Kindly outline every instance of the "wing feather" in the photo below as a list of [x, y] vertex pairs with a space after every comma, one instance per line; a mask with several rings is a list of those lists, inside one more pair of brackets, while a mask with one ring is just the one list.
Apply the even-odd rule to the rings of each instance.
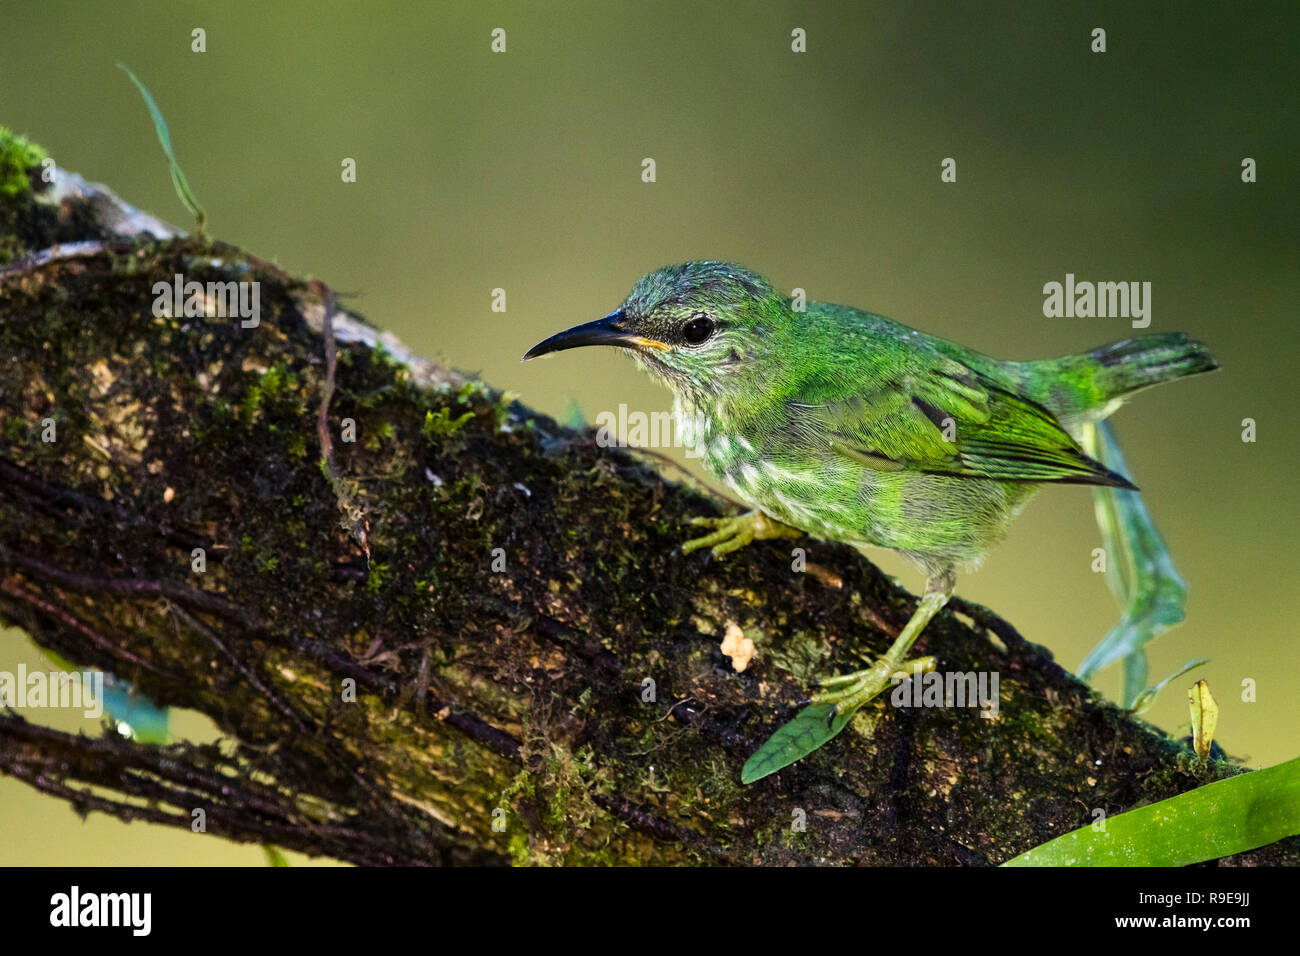
[[1012, 481], [1067, 482], [1134, 488], [1129, 481], [1087, 456], [1051, 413], [1010, 386], [953, 359], [935, 355], [928, 369], [856, 389], [846, 396], [829, 400], [822, 388], [816, 402], [792, 401], [786, 403], [800, 433], [821, 436], [835, 451], [876, 470], [921, 472]]

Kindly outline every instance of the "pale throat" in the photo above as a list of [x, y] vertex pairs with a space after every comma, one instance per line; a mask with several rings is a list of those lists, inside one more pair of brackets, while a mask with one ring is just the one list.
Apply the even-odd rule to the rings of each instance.
[[672, 409], [676, 425], [678, 438], [685, 449], [697, 456], [702, 455], [707, 449], [707, 444], [713, 437], [716, 427], [716, 421], [711, 412], [706, 412], [680, 391], [674, 389]]

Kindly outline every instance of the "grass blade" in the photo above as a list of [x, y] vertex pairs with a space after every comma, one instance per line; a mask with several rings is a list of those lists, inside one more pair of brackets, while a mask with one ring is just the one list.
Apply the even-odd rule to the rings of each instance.
[[166, 121], [147, 88], [126, 65], [119, 63], [118, 67], [125, 72], [140, 92], [151, 115], [157, 137], [168, 161], [171, 178], [177, 195], [195, 219], [197, 232], [202, 236], [206, 222], [206, 213], [198, 202], [180, 165], [176, 159]]

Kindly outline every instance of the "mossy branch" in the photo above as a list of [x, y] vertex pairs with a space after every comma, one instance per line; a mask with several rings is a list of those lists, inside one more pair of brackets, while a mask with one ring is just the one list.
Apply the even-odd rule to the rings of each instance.
[[[0, 714], [0, 770], [87, 811], [190, 827], [201, 809], [210, 833], [364, 863], [532, 862], [994, 864], [1084, 823], [1241, 771], [1224, 760], [1200, 765], [1185, 747], [1102, 700], [992, 613], [958, 600], [929, 627], [921, 645], [946, 670], [999, 672], [1003, 704], [996, 720], [954, 707], [883, 712], [870, 736], [849, 731], [802, 762], [749, 788], [740, 786], [740, 765], [792, 709], [811, 673], [844, 671], [885, 646], [915, 601], [850, 549], [805, 539], [811, 574], [792, 574], [786, 542], [761, 542], [726, 563], [679, 552], [688, 516], [717, 510], [717, 502], [661, 477], [652, 458], [597, 447], [590, 434], [563, 428], [480, 383], [423, 361], [333, 302], [330, 292], [230, 246], [184, 236], [68, 173], [47, 184], [26, 157], [0, 172], [20, 187], [0, 193], [0, 617], [79, 666], [103, 668], [136, 684], [155, 701], [208, 713], [227, 737], [219, 746], [153, 746], [61, 734]], [[152, 287], [179, 274], [197, 282], [260, 282], [261, 320], [154, 315]], [[735, 626], [755, 641], [758, 656], [739, 674], [718, 645]], [[1297, 863], [1300, 843], [1293, 839], [1232, 859], [1236, 862]], [[0, 131], [0, 163], [31, 155]]]

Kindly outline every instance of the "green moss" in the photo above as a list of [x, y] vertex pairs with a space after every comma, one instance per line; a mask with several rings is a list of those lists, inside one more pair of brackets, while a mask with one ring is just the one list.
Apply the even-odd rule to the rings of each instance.
[[462, 429], [475, 415], [472, 409], [452, 420], [449, 406], [443, 406], [436, 414], [431, 410], [427, 412], [422, 429], [424, 436], [431, 440], [438, 438], [450, 437]]
[[238, 406], [238, 416], [240, 423], [246, 427], [267, 416], [296, 420], [305, 412], [306, 404], [299, 395], [301, 383], [296, 373], [284, 363], [276, 363], [264, 372], [245, 392]]
[[375, 594], [382, 590], [391, 575], [390, 564], [376, 562], [371, 564], [365, 585], [366, 591], [371, 594]]
[[42, 148], [5, 127], [0, 125], [0, 197], [13, 198], [32, 189], [28, 171], [39, 166], [47, 158], [47, 154]]
[[253, 385], [248, 389], [239, 405], [239, 419], [246, 425], [253, 423], [256, 419], [263, 399], [263, 393], [260, 385]]
[[299, 384], [298, 378], [292, 370], [282, 363], [275, 363], [261, 378], [261, 390], [268, 401], [276, 401], [289, 392], [296, 390]]
[[746, 636], [752, 636], [760, 652], [765, 655], [778, 667], [790, 673], [802, 684], [809, 684], [822, 669], [822, 663], [828, 654], [829, 645], [823, 638], [813, 632], [798, 632], [785, 641], [772, 640], [764, 641], [747, 633]]
[[395, 435], [395, 426], [390, 422], [384, 422], [376, 429], [370, 430], [364, 446], [369, 451], [379, 451], [387, 442], [391, 442]]

